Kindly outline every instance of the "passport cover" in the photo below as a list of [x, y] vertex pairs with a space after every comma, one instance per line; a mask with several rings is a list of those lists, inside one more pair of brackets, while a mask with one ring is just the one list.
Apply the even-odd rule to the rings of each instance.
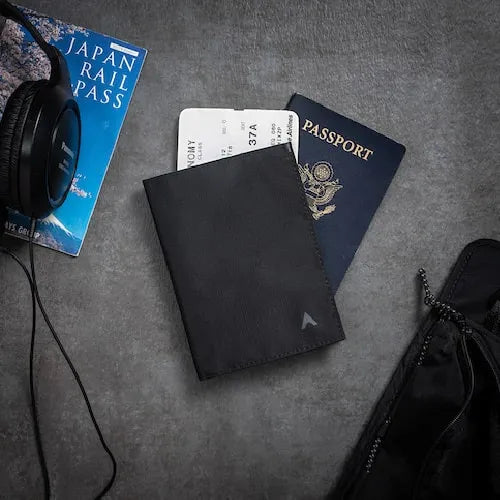
[[239, 369], [308, 351], [343, 339], [344, 335], [315, 240], [311, 215], [307, 206], [295, 159], [290, 144], [284, 144], [207, 163], [203, 165], [145, 180], [144, 184], [165, 259], [170, 271], [196, 370], [201, 380]]
[[300, 130], [299, 141], [299, 168], [309, 207], [314, 219], [314, 225], [328, 278], [334, 295], [375, 213], [405, 153], [405, 147], [379, 133], [328, 109], [322, 105], [299, 94], [293, 94], [286, 108], [298, 113]]

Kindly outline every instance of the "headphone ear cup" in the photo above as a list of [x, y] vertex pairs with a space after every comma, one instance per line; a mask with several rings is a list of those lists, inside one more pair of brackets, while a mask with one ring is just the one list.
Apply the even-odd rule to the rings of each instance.
[[0, 197], [5, 204], [16, 209], [21, 209], [19, 198], [18, 169], [23, 136], [24, 128], [30, 107], [37, 92], [47, 84], [47, 80], [31, 81], [23, 82], [13, 93], [8, 100], [2, 118], [0, 125]]

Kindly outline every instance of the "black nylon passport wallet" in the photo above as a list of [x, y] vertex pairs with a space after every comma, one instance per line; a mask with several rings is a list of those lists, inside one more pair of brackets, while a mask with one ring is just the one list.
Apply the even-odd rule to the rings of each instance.
[[145, 180], [144, 184], [165, 258], [171, 274], [195, 366], [200, 380], [235, 370], [308, 351], [344, 339], [336, 307], [325, 275], [313, 232], [312, 223], [294, 156], [289, 145], [285, 144], [216, 161], [193, 168]]

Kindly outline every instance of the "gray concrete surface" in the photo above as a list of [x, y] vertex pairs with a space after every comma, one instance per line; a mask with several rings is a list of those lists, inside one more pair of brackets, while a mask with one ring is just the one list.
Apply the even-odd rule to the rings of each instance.
[[[105, 435], [117, 457], [119, 468], [111, 499], [321, 498], [328, 490], [376, 400], [423, 315], [414, 274], [420, 265], [427, 267], [433, 287], [439, 288], [463, 245], [479, 237], [500, 238], [499, 133], [499, 10], [497, 1], [435, 1], [263, 2], [247, 1], [25, 0], [25, 5], [57, 17], [144, 46], [150, 51], [80, 257], [73, 259], [42, 248], [36, 252], [42, 296], [85, 383]], [[296, 90], [407, 145], [407, 154], [336, 296], [347, 340], [320, 351], [200, 383], [195, 376], [168, 271], [165, 267], [141, 183], [142, 179], [175, 169], [177, 117], [182, 109], [191, 106], [281, 108]], [[42, 498], [42, 482], [36, 458], [28, 401], [29, 298], [27, 285], [14, 264], [0, 257], [0, 498]], [[76, 386], [44, 327], [40, 329], [36, 367], [42, 426], [56, 499], [92, 498], [111, 469], [95, 438]], [[11, 240], [5, 242], [26, 258], [25, 244]]]

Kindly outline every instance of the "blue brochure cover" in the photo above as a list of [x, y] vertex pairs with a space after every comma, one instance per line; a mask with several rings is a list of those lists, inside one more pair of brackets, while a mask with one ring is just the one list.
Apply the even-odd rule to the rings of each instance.
[[[72, 187], [64, 204], [47, 218], [38, 222], [35, 237], [37, 243], [75, 256], [79, 254], [100, 189], [114, 150], [132, 95], [146, 56], [147, 51], [120, 40], [50, 18], [27, 9], [22, 9], [45, 39], [57, 47], [66, 57], [71, 77], [73, 92], [80, 107], [82, 124], [81, 149], [77, 172]], [[25, 28], [7, 20], [0, 37], [0, 116], [3, 111], [8, 98], [22, 81], [47, 78], [51, 72], [48, 59], [35, 43]], [[11, 210], [6, 226], [6, 233], [25, 238], [30, 226], [29, 219]]]
[[294, 94], [286, 107], [298, 114], [300, 123], [299, 152], [299, 168], [308, 204], [315, 222], [315, 228], [327, 275], [333, 294], [337, 290], [373, 217], [405, 153], [404, 146], [301, 95]]

